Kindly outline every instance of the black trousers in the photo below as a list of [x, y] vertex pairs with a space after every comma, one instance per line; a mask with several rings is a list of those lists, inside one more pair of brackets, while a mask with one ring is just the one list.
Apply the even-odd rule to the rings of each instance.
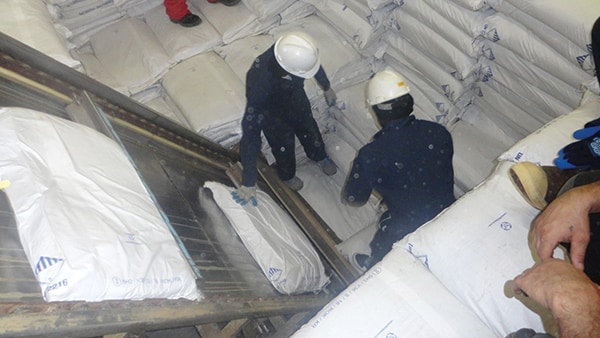
[[[275, 158], [278, 176], [281, 180], [285, 181], [294, 178], [296, 171], [295, 140], [297, 136], [308, 158], [316, 162], [323, 160], [326, 156], [325, 146], [317, 123], [313, 117], [310, 103], [303, 89], [300, 89], [293, 92], [290, 98], [289, 107], [280, 107], [279, 110], [287, 112], [280, 115], [273, 115], [263, 128], [263, 132], [271, 148], [271, 151]], [[272, 110], [278, 110], [276, 107]]]

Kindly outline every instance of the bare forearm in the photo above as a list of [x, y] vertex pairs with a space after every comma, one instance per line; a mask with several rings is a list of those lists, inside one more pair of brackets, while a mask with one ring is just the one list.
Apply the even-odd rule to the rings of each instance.
[[579, 203], [586, 205], [589, 209], [589, 213], [593, 213], [600, 212], [600, 180], [592, 183], [574, 188], [572, 190], [576, 191]]
[[513, 281], [513, 288], [517, 294], [524, 294], [551, 311], [558, 324], [561, 337], [600, 337], [600, 293], [596, 284], [592, 282], [586, 274], [566, 261], [555, 259], [549, 259], [535, 265], [518, 276]]
[[583, 337], [596, 337], [600, 336], [600, 290], [597, 285], [591, 283], [586, 285], [582, 285], [570, 289], [566, 292], [556, 294], [551, 306], [551, 310], [558, 324], [561, 337], [568, 337], [572, 338]]

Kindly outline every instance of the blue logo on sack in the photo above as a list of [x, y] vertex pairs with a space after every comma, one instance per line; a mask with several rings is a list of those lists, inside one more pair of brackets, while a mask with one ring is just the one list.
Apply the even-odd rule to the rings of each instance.
[[494, 42], [498, 42], [500, 39], [500, 37], [498, 33], [497, 29], [494, 28], [491, 32], [490, 36], [491, 36], [490, 40]]
[[280, 277], [282, 270], [280, 269], [271, 267], [268, 271], [269, 278], [274, 281], [277, 281]]
[[492, 68], [490, 66], [480, 67], [480, 73], [481, 81], [484, 82], [488, 82], [490, 78], [492, 78], [494, 75]]
[[576, 60], [579, 65], [583, 70], [584, 66], [584, 65], [589, 56], [589, 54], [585, 54], [587, 55], [583, 55], [576, 57]]
[[57, 258], [41, 256], [40, 257], [35, 267], [35, 273], [36, 275], [45, 270], [51, 267], [56, 264], [64, 261], [65, 260], [61, 258]]

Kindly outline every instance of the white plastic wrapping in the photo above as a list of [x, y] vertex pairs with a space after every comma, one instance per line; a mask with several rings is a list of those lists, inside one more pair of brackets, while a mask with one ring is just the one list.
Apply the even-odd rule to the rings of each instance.
[[170, 231], [166, 222], [128, 158], [117, 143], [94, 130], [78, 124], [42, 113], [20, 108], [0, 108], [0, 178], [12, 182], [6, 191], [14, 210], [20, 239], [32, 269], [40, 285], [45, 301], [98, 301], [114, 299], [179, 298], [196, 299], [200, 297], [193, 271]]
[[255, 208], [249, 203], [244, 206], [237, 204], [231, 197], [232, 188], [216, 182], [206, 182], [204, 186], [212, 191], [214, 199], [238, 234], [240, 238], [265, 275], [276, 290], [284, 294], [295, 294], [307, 292], [318, 292], [328, 281], [324, 268], [318, 255], [306, 237], [292, 218], [265, 193], [257, 189], [257, 198], [258, 204]]

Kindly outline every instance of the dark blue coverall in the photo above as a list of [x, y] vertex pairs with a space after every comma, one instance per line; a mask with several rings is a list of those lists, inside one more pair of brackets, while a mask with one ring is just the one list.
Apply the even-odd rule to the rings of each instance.
[[[256, 164], [261, 148], [261, 131], [263, 132], [271, 148], [277, 164], [277, 170], [279, 178], [284, 181], [292, 179], [295, 175], [296, 170], [295, 147], [295, 136], [297, 136], [309, 159], [317, 162], [325, 158], [326, 154], [322, 137], [317, 124], [313, 117], [310, 102], [304, 90], [304, 79], [285, 72], [276, 61], [274, 53], [274, 45], [257, 57], [247, 73], [246, 80], [246, 88], [247, 106], [241, 123], [243, 132], [240, 144], [241, 161], [243, 167], [242, 186], [255, 186], [257, 178]], [[314, 77], [324, 91], [330, 89], [330, 82], [321, 66]]]
[[358, 206], [366, 204], [373, 189], [378, 192], [387, 206], [387, 211], [380, 217], [379, 228], [370, 244], [373, 261], [377, 262], [391, 250], [392, 244], [431, 219], [455, 200], [453, 191], [454, 179], [452, 162], [453, 146], [451, 135], [442, 125], [430, 121], [420, 120], [411, 115], [391, 122], [376, 134], [371, 142], [362, 147], [355, 159], [342, 192], [343, 203]]

